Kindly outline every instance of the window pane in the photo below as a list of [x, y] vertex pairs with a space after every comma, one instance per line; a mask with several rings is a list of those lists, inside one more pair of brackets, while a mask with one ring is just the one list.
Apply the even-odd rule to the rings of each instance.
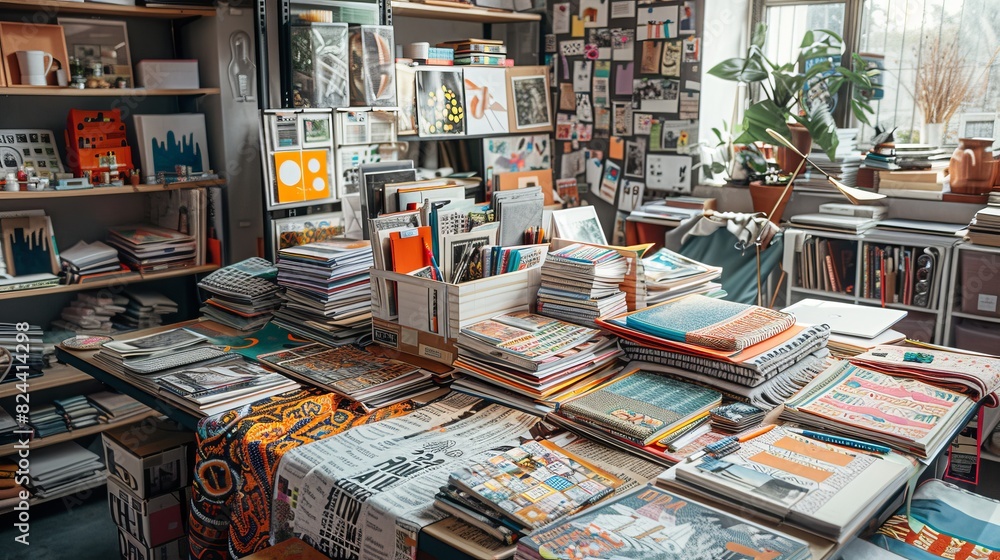
[[817, 3], [815, 1], [801, 4], [768, 6], [765, 15], [765, 21], [768, 27], [768, 34], [764, 49], [767, 57], [778, 64], [793, 62], [797, 59], [798, 50], [805, 32], [809, 30], [828, 29], [843, 37], [845, 6], [844, 2]]
[[[918, 77], [921, 67], [929, 71], [936, 62], [946, 60], [944, 56], [930, 57], [931, 49], [937, 44], [939, 54], [952, 49], [957, 61], [958, 77], [948, 83], [959, 83], [971, 77], [971, 90], [945, 126], [944, 143], [956, 143], [959, 136], [959, 124], [963, 115], [996, 113], [1000, 107], [1000, 60], [993, 60], [991, 67], [986, 67], [1000, 43], [1000, 10], [996, 10], [996, 0], [864, 0], [858, 52], [884, 55], [884, 98], [874, 103], [877, 122], [887, 128], [897, 127], [896, 138], [898, 142], [913, 142], [926, 141], [926, 131], [922, 129], [927, 118], [917, 101]], [[870, 138], [873, 130], [865, 126], [861, 138]], [[930, 88], [931, 95], [942, 92], [944, 88]], [[939, 72], [946, 69], [943, 64], [937, 64]], [[961, 96], [945, 96], [953, 100]], [[983, 121], [981, 114], [976, 120]]]

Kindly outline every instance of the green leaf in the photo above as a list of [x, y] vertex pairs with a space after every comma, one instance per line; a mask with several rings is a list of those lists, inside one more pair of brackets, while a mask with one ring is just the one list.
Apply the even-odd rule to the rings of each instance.
[[754, 141], [762, 141], [768, 143], [775, 142], [767, 132], [768, 127], [786, 136], [790, 135], [787, 125], [788, 112], [770, 99], [766, 99], [750, 106], [745, 112], [743, 123], [744, 131], [735, 142], [748, 144]]
[[857, 120], [869, 126], [872, 126], [867, 115], [873, 113], [870, 105], [856, 99], [852, 99], [850, 104], [852, 112]]
[[768, 74], [760, 65], [758, 61], [752, 59], [736, 58], [731, 58], [721, 62], [708, 71], [709, 74], [725, 80], [750, 83], [758, 82], [767, 79]]
[[752, 35], [751, 41], [751, 45], [762, 49], [766, 41], [767, 27], [765, 23], [762, 22], [757, 24]]
[[726, 170], [726, 166], [722, 163], [713, 161], [710, 166], [710, 170], [711, 170], [713, 174], [718, 174], [722, 173]]
[[815, 41], [814, 33], [810, 29], [803, 35], [803, 39], [800, 45], [800, 48], [805, 48], [811, 46]]
[[831, 160], [835, 159], [836, 149], [839, 142], [836, 130], [836, 124], [832, 114], [825, 103], [817, 103], [808, 109], [808, 113], [805, 117], [795, 116], [795, 120], [807, 128], [812, 136], [813, 142], [822, 148]]

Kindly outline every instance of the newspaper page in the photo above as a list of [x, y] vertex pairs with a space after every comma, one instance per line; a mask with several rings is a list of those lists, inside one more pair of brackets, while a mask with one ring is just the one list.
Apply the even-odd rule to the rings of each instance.
[[357, 427], [329, 438], [296, 448], [283, 457], [277, 472], [272, 514], [274, 543], [296, 535], [328, 556], [362, 560], [401, 560], [414, 558], [418, 532], [421, 527], [444, 518], [444, 514], [433, 507], [434, 496], [447, 481], [449, 474], [480, 452], [491, 450], [500, 453], [520, 443], [520, 437], [539, 421], [538, 417], [460, 394], [453, 395], [402, 417]]
[[643, 486], [666, 470], [662, 465], [605, 445], [568, 432], [547, 438], [555, 444], [603, 469], [610, 474], [623, 480], [623, 484], [616, 489], [615, 495], [626, 494], [638, 487]]

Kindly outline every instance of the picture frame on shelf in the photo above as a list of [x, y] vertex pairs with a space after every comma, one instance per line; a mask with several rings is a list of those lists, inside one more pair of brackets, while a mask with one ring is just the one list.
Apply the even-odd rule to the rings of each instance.
[[[82, 70], [84, 79], [94, 78], [108, 83], [110, 87], [116, 87], [117, 79], [125, 79], [125, 87], [135, 87], [128, 36], [127, 22], [119, 20], [88, 19], [59, 17], [57, 21], [62, 28], [67, 48]], [[70, 67], [65, 67], [67, 78], [73, 80]], [[101, 76], [97, 75], [95, 68], [98, 63], [101, 67]]]
[[998, 118], [998, 113], [963, 113], [959, 115], [958, 138], [994, 138], [994, 147], [1000, 139], [1000, 118]]
[[174, 174], [178, 165], [190, 167], [190, 171], [197, 173], [209, 171], [208, 146], [205, 115], [200, 113], [179, 113], [167, 115], [133, 115], [133, 120], [141, 163], [142, 172], [148, 177], [155, 178], [158, 173]]
[[[4, 176], [8, 173], [17, 171], [20, 166], [32, 166], [39, 176], [51, 179], [54, 173], [65, 171], [55, 141], [56, 137], [52, 130], [38, 129], [0, 129], [0, 176]], [[44, 165], [37, 164], [44, 161]]]
[[396, 63], [397, 102], [399, 109], [397, 113], [397, 134], [402, 135], [415, 135], [419, 132], [417, 126], [416, 87], [416, 72], [414, 68], [406, 64]]
[[300, 215], [274, 219], [271, 222], [272, 244], [275, 254], [281, 249], [314, 242], [325, 241], [342, 237], [344, 233], [344, 222], [343, 215], [339, 212], [327, 212]]
[[358, 25], [349, 27], [349, 39], [350, 61], [349, 67], [350, 81], [350, 102], [351, 106], [390, 107], [396, 106], [395, 63], [394, 31], [392, 25]]
[[551, 98], [549, 86], [549, 75], [547, 66], [516, 66], [507, 69], [509, 128], [511, 133], [542, 132], [552, 130], [552, 117]]
[[467, 109], [467, 131], [469, 135], [480, 135], [507, 134], [509, 130], [508, 99], [506, 91], [505, 68], [475, 67], [464, 68], [464, 90]]
[[291, 57], [294, 87], [293, 98], [293, 105], [297, 107], [339, 107], [349, 105], [349, 72], [348, 25], [344, 23], [324, 23], [310, 22], [306, 24], [291, 25]]
[[462, 69], [443, 68], [418, 68], [416, 72], [416, 88], [418, 131], [419, 137], [452, 137], [465, 135], [467, 123]]
[[334, 155], [334, 137], [332, 113], [330, 109], [288, 109], [266, 110], [261, 115], [261, 142], [262, 164], [265, 176], [265, 204], [268, 210], [306, 206], [334, 202], [339, 199], [336, 181], [336, 161]]
[[0, 25], [0, 51], [3, 57], [3, 65], [4, 80], [9, 87], [29, 86], [21, 82], [21, 72], [18, 62], [17, 52], [27, 50], [42, 51], [51, 55], [53, 60], [46, 77], [46, 86], [59, 86], [58, 72], [59, 68], [69, 74], [69, 58], [62, 26], [57, 25], [2, 21]]

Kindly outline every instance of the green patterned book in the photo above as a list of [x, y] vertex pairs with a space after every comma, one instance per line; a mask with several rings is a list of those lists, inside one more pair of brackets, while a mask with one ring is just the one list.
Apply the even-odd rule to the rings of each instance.
[[644, 445], [649, 445], [670, 430], [721, 404], [721, 393], [716, 391], [675, 380], [654, 373], [637, 370], [631, 374], [603, 385], [561, 406], [558, 413], [570, 419], [594, 426], [619, 437]]
[[626, 318], [626, 325], [631, 328], [672, 341], [689, 343], [709, 348], [728, 351], [739, 351], [784, 332], [795, 324], [795, 318], [790, 314], [757, 306], [731, 302], [699, 295], [692, 295], [657, 305], [629, 314]]

